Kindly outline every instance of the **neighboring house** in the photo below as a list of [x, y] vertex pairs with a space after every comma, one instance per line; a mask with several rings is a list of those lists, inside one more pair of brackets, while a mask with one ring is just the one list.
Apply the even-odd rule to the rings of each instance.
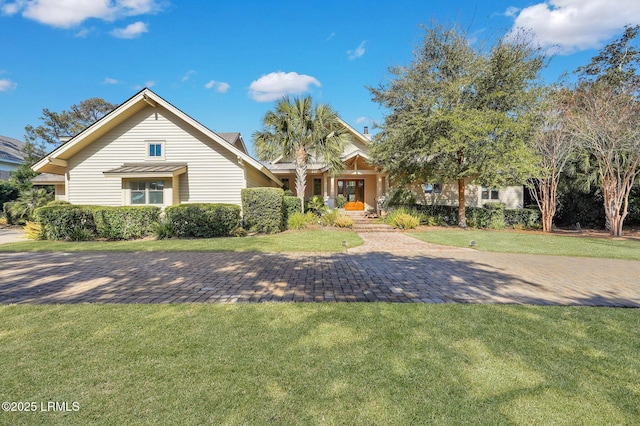
[[0, 180], [8, 180], [10, 171], [14, 170], [24, 162], [24, 158], [23, 151], [25, 144], [15, 139], [3, 136], [0, 136]]
[[[366, 126], [362, 134], [344, 122], [342, 122], [345, 127], [353, 136], [353, 143], [347, 144], [342, 157], [345, 167], [340, 175], [333, 177], [329, 168], [324, 163], [312, 160], [308, 163], [305, 200], [315, 195], [322, 196], [329, 207], [334, 207], [337, 195], [343, 195], [347, 202], [344, 209], [375, 211], [377, 207], [377, 201], [383, 196], [388, 197], [390, 193], [390, 184], [388, 175], [381, 172], [369, 164], [369, 154], [371, 137]], [[523, 204], [523, 186], [511, 186], [500, 189], [486, 188], [468, 183], [466, 187], [466, 206], [481, 207], [487, 202], [502, 202], [509, 208], [521, 208]], [[409, 187], [416, 195], [416, 203], [425, 204], [458, 205], [457, 181], [451, 183], [416, 184]], [[290, 189], [295, 195], [295, 163], [280, 158], [267, 166], [283, 183], [285, 189]]]
[[279, 187], [283, 184], [262, 164], [248, 155], [240, 133], [216, 133], [210, 130], [150, 90], [145, 88], [105, 116], [44, 157], [31, 168], [42, 174], [32, 180], [34, 184], [55, 185], [56, 199], [78, 204], [115, 206], [126, 205], [156, 205], [162, 207], [184, 203], [224, 203], [241, 204], [241, 189], [249, 187]]

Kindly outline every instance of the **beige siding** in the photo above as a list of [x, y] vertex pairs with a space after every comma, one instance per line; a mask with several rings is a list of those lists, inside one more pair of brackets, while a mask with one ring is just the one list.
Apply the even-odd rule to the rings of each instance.
[[[483, 187], [468, 183], [465, 186], [465, 205], [469, 207], [481, 207], [487, 202], [503, 202], [508, 209], [523, 208], [523, 186], [511, 186], [499, 189], [499, 200], [483, 200], [481, 197]], [[442, 192], [439, 194], [429, 194], [425, 193], [422, 186], [417, 184], [410, 187], [416, 194], [416, 199], [417, 203], [458, 206], [458, 189], [457, 182], [447, 182], [442, 185]]]
[[[68, 195], [70, 203], [77, 204], [121, 205], [127, 203], [126, 186], [120, 177], [104, 177], [103, 172], [120, 166], [124, 163], [146, 162], [147, 140], [165, 141], [165, 162], [183, 162], [188, 164], [186, 173], [179, 176], [179, 190], [171, 193], [165, 193], [165, 204], [170, 204], [176, 192], [180, 203], [207, 202], [216, 202], [240, 204], [240, 190], [246, 185], [243, 167], [239, 164], [236, 156], [216, 143], [190, 127], [160, 106], [154, 108], [150, 106], [137, 113], [71, 158], [68, 162]], [[172, 187], [172, 178], [163, 179], [168, 187]]]
[[251, 188], [256, 187], [277, 187], [276, 183], [272, 180], [268, 178], [264, 174], [259, 172], [255, 169], [247, 166], [246, 171], [247, 187]]

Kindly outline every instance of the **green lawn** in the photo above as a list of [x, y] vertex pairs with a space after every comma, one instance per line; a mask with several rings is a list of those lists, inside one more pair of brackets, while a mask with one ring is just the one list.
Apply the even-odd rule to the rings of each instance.
[[20, 252], [53, 251], [73, 252], [80, 251], [244, 251], [277, 252], [338, 252], [343, 250], [342, 242], [346, 240], [349, 248], [363, 244], [362, 240], [355, 232], [347, 230], [325, 229], [290, 231], [279, 234], [239, 237], [200, 239], [141, 240], [106, 242], [102, 241], [80, 242], [46, 241], [29, 241], [14, 243], [0, 244], [0, 252]]
[[550, 235], [508, 231], [472, 230], [434, 228], [424, 232], [410, 232], [409, 235], [431, 243], [463, 247], [468, 247], [473, 239], [476, 243], [476, 249], [484, 251], [537, 254], [622, 259], [640, 260], [640, 241], [593, 237]]
[[405, 424], [640, 424], [640, 313], [632, 309], [510, 306], [379, 304], [98, 305], [0, 306], [0, 400], [45, 403], [51, 401], [79, 403], [79, 412], [0, 412], [0, 424], [286, 424], [378, 424], [382, 425]]

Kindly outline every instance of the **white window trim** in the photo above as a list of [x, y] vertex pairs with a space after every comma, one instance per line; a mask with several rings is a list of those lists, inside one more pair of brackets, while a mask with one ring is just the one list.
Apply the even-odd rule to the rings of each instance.
[[[146, 151], [145, 154], [145, 159], [151, 161], [164, 161], [166, 156], [166, 145], [164, 140], [147, 140], [145, 146]], [[161, 144], [161, 156], [150, 156], [150, 145], [156, 145]]]
[[[166, 190], [166, 182], [162, 179], [158, 179], [156, 180], [133, 180], [129, 182], [128, 189], [128, 205], [135, 206], [161, 206], [165, 205]], [[150, 184], [156, 182], [162, 182], [163, 186], [162, 193], [162, 203], [150, 203], [150, 192], [160, 192], [159, 190], [150, 190]], [[133, 192], [141, 192], [141, 190], [133, 190], [133, 183], [140, 183], [140, 182], [145, 184], [144, 194], [144, 203], [133, 204], [132, 199]]]

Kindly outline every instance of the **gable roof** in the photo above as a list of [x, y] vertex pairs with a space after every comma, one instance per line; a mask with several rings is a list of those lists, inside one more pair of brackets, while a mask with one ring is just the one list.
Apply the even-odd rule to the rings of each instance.
[[60, 174], [65, 174], [67, 160], [124, 121], [148, 106], [155, 107], [160, 106], [173, 114], [185, 123], [222, 147], [235, 155], [245, 164], [261, 172], [280, 186], [281, 183], [266, 167], [218, 134], [212, 131], [147, 88], [144, 88], [122, 104], [54, 150], [32, 166], [33, 171]]
[[25, 144], [18, 140], [4, 136], [0, 136], [0, 161], [8, 163], [19, 164], [23, 163], [24, 159], [23, 151]]
[[[286, 159], [282, 156], [279, 156], [268, 164], [268, 168], [273, 171], [279, 173], [285, 171], [289, 172], [295, 169], [295, 163], [290, 159]], [[360, 143], [367, 147], [370, 145], [371, 140], [369, 134], [366, 135], [359, 132], [354, 128], [338, 117], [339, 122], [349, 131], [355, 139], [355, 141]], [[307, 167], [309, 172], [324, 172], [330, 168], [321, 159], [313, 159], [308, 162]], [[353, 151], [343, 152], [341, 158], [343, 162], [348, 160], [356, 156], [360, 156], [368, 160], [369, 158], [368, 154], [361, 150], [355, 144], [351, 144], [354, 149]]]
[[218, 132], [216, 133], [229, 143], [244, 152], [248, 153], [242, 137], [239, 132]]

